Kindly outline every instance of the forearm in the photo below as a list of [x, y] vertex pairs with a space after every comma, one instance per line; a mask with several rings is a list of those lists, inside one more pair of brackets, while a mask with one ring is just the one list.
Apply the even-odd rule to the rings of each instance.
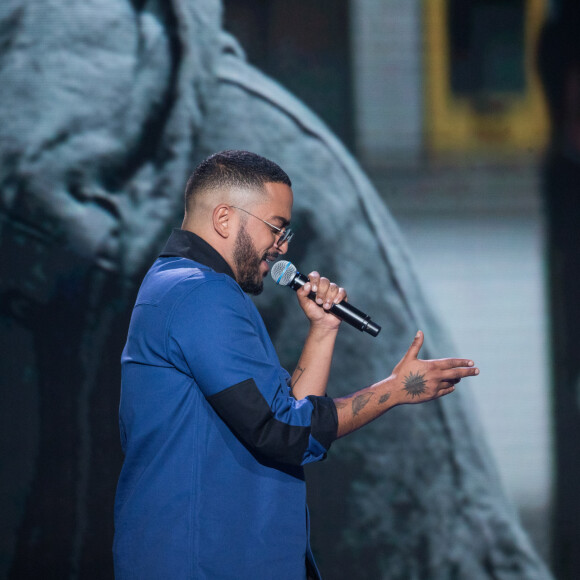
[[302, 399], [309, 395], [325, 396], [337, 333], [337, 330], [331, 330], [311, 325], [300, 359], [290, 381], [293, 395], [296, 399]]
[[338, 426], [337, 437], [342, 437], [360, 428], [383, 414], [390, 409], [402, 402], [395, 390], [395, 378], [391, 376], [375, 384], [365, 388], [345, 397], [334, 399], [338, 416]]

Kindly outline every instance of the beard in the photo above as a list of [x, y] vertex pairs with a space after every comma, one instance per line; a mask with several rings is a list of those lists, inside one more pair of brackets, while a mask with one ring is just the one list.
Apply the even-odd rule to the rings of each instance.
[[260, 270], [260, 264], [263, 259], [271, 259], [272, 255], [266, 254], [260, 257], [244, 225], [240, 229], [234, 248], [233, 258], [236, 270], [237, 282], [245, 293], [253, 295], [259, 295], [263, 290], [263, 279]]

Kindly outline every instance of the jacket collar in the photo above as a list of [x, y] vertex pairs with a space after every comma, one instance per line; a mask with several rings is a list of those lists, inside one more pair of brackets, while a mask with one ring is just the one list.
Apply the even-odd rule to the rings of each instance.
[[204, 240], [192, 232], [176, 228], [172, 232], [162, 252], [159, 257], [180, 257], [189, 259], [206, 266], [219, 273], [227, 274], [235, 280], [235, 276], [229, 265], [221, 255], [209, 244]]

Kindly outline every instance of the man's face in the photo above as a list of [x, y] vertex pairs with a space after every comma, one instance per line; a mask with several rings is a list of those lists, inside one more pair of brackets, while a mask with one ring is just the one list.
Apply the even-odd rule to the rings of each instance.
[[263, 277], [260, 272], [260, 267], [262, 258], [253, 244], [251, 236], [248, 234], [245, 223], [243, 224], [238, 234], [235, 244], [233, 256], [237, 277], [238, 283], [244, 292], [254, 295], [260, 294], [263, 289]]
[[287, 250], [287, 242], [278, 247], [277, 241], [280, 236], [261, 220], [266, 221], [275, 226], [282, 229], [288, 227], [290, 222], [293, 198], [292, 190], [284, 184], [268, 183], [264, 185], [269, 198], [263, 203], [252, 206], [249, 210], [252, 215], [246, 214], [240, 211], [241, 223], [235, 243], [233, 254], [234, 266], [237, 280], [244, 292], [255, 295], [261, 294], [263, 287], [263, 279], [269, 271], [269, 263], [274, 261]]

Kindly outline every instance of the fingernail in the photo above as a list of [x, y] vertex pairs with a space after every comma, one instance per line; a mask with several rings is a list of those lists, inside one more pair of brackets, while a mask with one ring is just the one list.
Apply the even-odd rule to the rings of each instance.
[[419, 329], [416, 334], [415, 338], [418, 338], [420, 336], [421, 332]]
[[474, 362], [473, 361], [469, 361], [468, 363], [468, 367], [469, 365], [470, 367], [474, 365]]
[[480, 371], [478, 370], [480, 369], [475, 369], [475, 370], [474, 374], [477, 375], [478, 375]]
[[314, 285], [313, 284], [312, 289], [313, 292], [317, 292], [317, 287], [318, 286]]
[[317, 304], [321, 304], [319, 305], [323, 304], [323, 300], [321, 298], [317, 298], [316, 300]]

